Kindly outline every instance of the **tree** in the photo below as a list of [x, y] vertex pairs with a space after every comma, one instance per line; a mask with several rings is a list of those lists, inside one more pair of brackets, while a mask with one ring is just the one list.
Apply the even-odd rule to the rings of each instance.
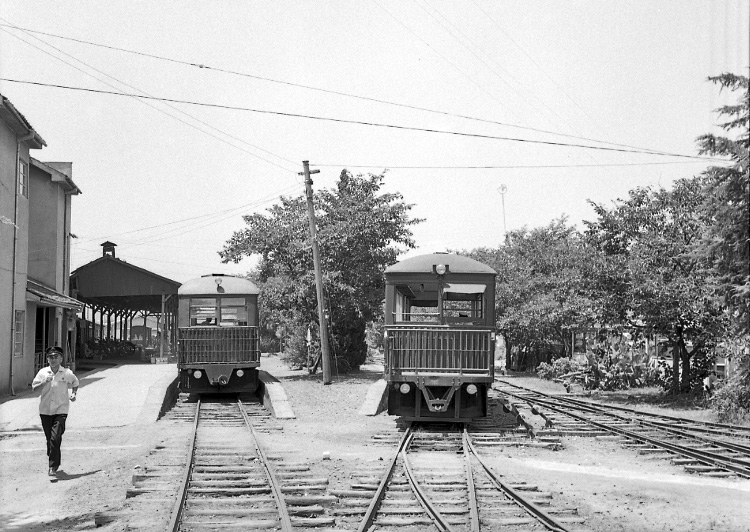
[[697, 138], [700, 154], [728, 157], [735, 163], [731, 166], [713, 166], [704, 171], [705, 184], [702, 192], [703, 202], [701, 207], [710, 217], [710, 221], [694, 251], [697, 256], [708, 260], [707, 279], [716, 296], [729, 311], [736, 334], [750, 334], [750, 213], [750, 172], [748, 166], [750, 147], [750, 90], [748, 77], [726, 73], [708, 80], [720, 85], [722, 89], [739, 90], [740, 94], [737, 104], [724, 106], [718, 109], [720, 115], [727, 116], [729, 120], [719, 125], [726, 131], [738, 130], [740, 135], [734, 140], [709, 134]]
[[[403, 202], [400, 193], [381, 193], [385, 175], [354, 175], [343, 169], [333, 190], [322, 190], [315, 193], [317, 228], [330, 328], [332, 353], [338, 369], [356, 368], [365, 361], [367, 350], [365, 336], [367, 322], [381, 318], [384, 293], [384, 269], [395, 262], [403, 247], [414, 248], [410, 227], [422, 220], [409, 218], [410, 205]], [[261, 320], [264, 327], [284, 336], [288, 354], [296, 363], [306, 359], [305, 335], [309, 327], [314, 337], [314, 351], [319, 351], [317, 304], [305, 198], [300, 196], [293, 198], [284, 197], [265, 214], [254, 214], [243, 217], [247, 227], [233, 235], [220, 253], [223, 260], [237, 262], [247, 255], [260, 254], [260, 261], [256, 274], [261, 290]]]
[[571, 353], [570, 329], [591, 325], [597, 317], [598, 305], [593, 297], [595, 287], [591, 280], [599, 279], [590, 272], [599, 262], [592, 254], [593, 250], [587, 247], [574, 227], [568, 226], [565, 216], [541, 228], [516, 230], [508, 233], [505, 246], [495, 250], [485, 249], [474, 250], [468, 255], [493, 267], [498, 273], [496, 285], [496, 319], [498, 329], [504, 337], [507, 350], [516, 345], [523, 352], [544, 350], [564, 353]]
[[710, 217], [710, 222], [694, 249], [694, 254], [706, 261], [707, 282], [714, 298], [725, 308], [728, 317], [730, 337], [724, 339], [725, 351], [732, 354], [737, 370], [732, 379], [714, 395], [712, 401], [722, 421], [743, 422], [750, 418], [750, 317], [750, 204], [750, 172], [748, 163], [750, 148], [750, 90], [748, 77], [726, 73], [708, 79], [724, 88], [740, 92], [736, 105], [727, 105], [718, 109], [719, 115], [727, 118], [720, 126], [726, 131], [739, 131], [735, 140], [710, 134], [703, 135], [697, 139], [701, 154], [729, 157], [734, 164], [728, 167], [713, 166], [704, 171], [705, 183], [702, 207]]
[[616, 313], [634, 325], [642, 323], [650, 330], [668, 338], [676, 353], [673, 362], [673, 392], [677, 394], [680, 381], [678, 363], [682, 361], [681, 389], [686, 392], [690, 389], [691, 379], [700, 375], [690, 375], [690, 358], [696, 355], [705, 356], [722, 331], [723, 316], [721, 307], [709, 298], [701, 262], [691, 251], [708, 223], [707, 214], [701, 210], [703, 178], [677, 180], [672, 190], [644, 188], [633, 189], [626, 200], [618, 199], [611, 209], [591, 202], [600, 219], [594, 222], [585, 222], [588, 227], [587, 237], [592, 244], [623, 266], [622, 281], [627, 287], [623, 297], [618, 299], [621, 306]]

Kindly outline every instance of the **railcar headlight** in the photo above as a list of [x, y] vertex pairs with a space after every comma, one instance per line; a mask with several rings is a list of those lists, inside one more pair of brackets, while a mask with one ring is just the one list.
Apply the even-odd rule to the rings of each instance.
[[405, 383], [402, 383], [399, 389], [402, 394], [406, 394], [410, 391], [410, 387], [409, 384]]
[[199, 370], [195, 370], [193, 373], [193, 377], [197, 379], [200, 379], [202, 376], [202, 372]]
[[470, 394], [473, 395], [477, 393], [478, 390], [476, 385], [474, 384], [470, 384], [466, 387], [466, 391]]
[[436, 273], [439, 275], [444, 275], [446, 272], [446, 266], [443, 264], [438, 264], [435, 269]]
[[237, 377], [241, 377], [240, 378], [244, 376], [244, 371], [242, 369], [238, 369], [236, 372]]
[[227, 384], [228, 382], [228, 377], [225, 375], [221, 375], [218, 380], [219, 385], [223, 386]]

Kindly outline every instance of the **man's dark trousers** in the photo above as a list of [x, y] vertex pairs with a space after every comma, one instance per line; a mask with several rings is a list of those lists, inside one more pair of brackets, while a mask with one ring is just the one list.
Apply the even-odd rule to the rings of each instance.
[[56, 470], [60, 466], [61, 460], [61, 449], [62, 437], [65, 430], [65, 426], [67, 414], [62, 414], [48, 415], [40, 414], [42, 425], [47, 441], [47, 454], [49, 458], [49, 467]]

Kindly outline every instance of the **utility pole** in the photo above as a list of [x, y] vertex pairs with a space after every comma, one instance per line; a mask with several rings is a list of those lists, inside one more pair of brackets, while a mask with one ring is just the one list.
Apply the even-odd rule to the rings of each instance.
[[299, 175], [304, 175], [305, 179], [306, 194], [312, 246], [315, 274], [320, 333], [323, 380], [323, 385], [330, 385], [332, 381], [331, 376], [330, 357], [327, 321], [325, 314], [325, 306], [323, 289], [322, 274], [320, 265], [318, 245], [317, 241], [315, 215], [313, 202], [312, 181], [310, 175], [314, 173], [319, 173], [319, 170], [310, 171], [309, 166], [309, 161], [303, 161], [304, 172]]
[[497, 189], [501, 196], [502, 205], [503, 219], [503, 239], [502, 244], [504, 245], [507, 232], [506, 229], [506, 224], [505, 203], [504, 198], [507, 191], [507, 186], [503, 184]]

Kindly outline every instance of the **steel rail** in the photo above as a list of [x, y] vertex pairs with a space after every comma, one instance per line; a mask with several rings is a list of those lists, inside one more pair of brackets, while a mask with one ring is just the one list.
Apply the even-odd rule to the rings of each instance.
[[281, 522], [281, 530], [284, 532], [292, 532], [293, 528], [286, 503], [283, 496], [278, 479], [269, 464], [269, 461], [265, 452], [262, 448], [259, 441], [257, 432], [252, 424], [246, 411], [244, 410], [242, 401], [237, 398], [237, 405], [247, 426], [249, 427], [253, 437], [254, 445], [268, 476], [270, 483], [272, 492], [279, 514]]
[[[673, 429], [669, 424], [679, 423], [680, 428], [675, 428], [672, 430], [678, 430], [682, 429], [702, 433], [707, 433], [714, 436], [721, 434], [722, 435], [744, 438], [750, 437], [750, 427], [734, 427], [730, 425], [725, 425], [721, 428], [699, 421], [693, 421], [688, 419], [661, 415], [648, 412], [643, 412], [614, 405], [606, 405], [585, 401], [564, 397], [566, 398], [558, 398], [568, 403], [592, 408], [611, 416], [619, 416], [623, 419], [628, 419], [625, 414], [618, 414], [606, 411], [609, 409], [633, 415], [646, 417], [655, 419], [645, 419], [637, 420], [641, 423], [647, 424], [661, 428]], [[750, 452], [750, 447], [737, 444], [732, 444], [744, 449], [744, 452]], [[707, 436], [694, 435], [698, 437], [704, 438], [708, 441], [720, 441]], [[545, 394], [548, 397], [552, 397]]]
[[684, 423], [688, 423], [701, 426], [705, 432], [710, 432], [710, 429], [718, 429], [734, 431], [747, 434], [750, 437], [750, 427], [746, 427], [739, 425], [724, 424], [718, 423], [686, 419], [668, 415], [642, 411], [616, 405], [602, 405], [598, 403], [565, 397], [559, 396], [553, 396], [544, 392], [539, 392], [498, 378], [495, 382], [500, 382], [508, 386], [523, 390], [532, 392], [549, 398], [562, 399], [566, 401], [575, 402], [595, 406], [599, 406], [629, 412], [640, 415], [665, 419], [669, 421]]
[[[710, 444], [750, 456], [750, 446], [730, 442], [688, 432], [687, 426], [682, 429], [672, 427], [664, 423], [642, 419], [636, 419], [616, 413], [607, 411], [610, 406], [585, 401], [581, 401], [565, 397], [554, 396], [514, 385], [512, 385], [525, 391], [529, 391], [546, 398], [554, 404], [565, 403], [586, 412], [607, 416], [617, 420], [640, 425], [644, 428], [654, 428], [675, 435]], [[534, 409], [535, 403], [549, 405], [544, 399], [537, 399], [533, 400], [510, 392], [504, 392], [526, 402]], [[629, 411], [636, 415], [641, 413], [637, 411]], [[687, 421], [680, 418], [673, 418], [678, 420]], [[739, 463], [745, 463], [742, 459]]]
[[398, 448], [380, 481], [379, 485], [356, 532], [364, 532], [370, 529], [373, 524], [374, 519], [385, 495], [387, 485], [390, 481], [402, 449], [403, 449], [407, 441], [410, 441], [413, 433], [413, 423], [410, 422], [405, 431], [404, 435], [401, 439]]
[[434, 524], [439, 531], [444, 532], [455, 532], [446, 519], [432, 503], [417, 481], [406, 455], [408, 448], [413, 438], [413, 433], [404, 447], [400, 452], [407, 478], [408, 481], [421, 505], [432, 519]]
[[474, 456], [487, 474], [492, 482], [497, 488], [505, 493], [518, 504], [535, 517], [537, 521], [549, 530], [556, 532], [567, 532], [570, 530], [537, 505], [527, 499], [516, 490], [501, 481], [491, 468], [484, 462], [476, 450], [466, 428], [464, 426], [463, 436], [464, 444]]
[[[664, 422], [660, 422], [644, 419], [634, 419], [624, 415], [608, 411], [608, 409], [622, 410], [640, 416], [642, 412], [630, 409], [578, 400], [566, 397], [554, 396], [512, 384], [513, 387], [539, 395], [557, 403], [563, 402], [574, 406], [582, 410], [608, 416], [612, 418], [631, 423], [636, 423], [645, 427], [655, 428], [676, 435], [715, 445], [723, 448], [750, 456], [750, 446], [740, 444], [688, 432], [694, 430], [701, 432], [711, 432], [707, 429], [695, 429], [688, 427], [673, 427]], [[675, 420], [675, 421], [692, 423], [692, 421], [681, 418], [643, 412], [646, 416]], [[532, 400], [524, 397], [506, 392], [528, 403], [534, 408]], [[543, 404], [542, 400], [536, 399], [536, 403]], [[705, 422], [694, 422], [700, 424]]]
[[194, 459], [195, 446], [197, 437], [197, 430], [199, 421], [201, 406], [201, 400], [198, 398], [195, 416], [193, 422], [193, 433], [190, 442], [188, 454], [188, 458], [184, 475], [181, 481], [178, 498], [173, 507], [171, 514], [170, 522], [167, 529], [172, 532], [178, 532], [182, 515], [182, 511], [184, 508], [184, 504], [187, 494], [189, 482], [191, 476]]
[[[621, 435], [631, 439], [647, 443], [699, 461], [735, 473], [740, 476], [750, 478], [750, 461], [721, 456], [709, 451], [697, 451], [690, 448], [656, 439], [631, 431], [612, 426], [589, 419], [584, 416], [564, 410], [550, 401], [542, 400], [537, 400], [537, 403], [542, 404], [554, 411], [584, 422], [601, 429]], [[513, 393], [510, 393], [521, 400], [527, 400]]]
[[[730, 450], [750, 456], [750, 446], [743, 445], [713, 438], [699, 434], [692, 434], [687, 427], [677, 428], [670, 426], [665, 423], [660, 423], [655, 421], [640, 419], [636, 419], [620, 414], [607, 411], [608, 406], [602, 405], [602, 406], [565, 398], [562, 401], [583, 409], [588, 409], [590, 412], [608, 416], [614, 419], [637, 424], [645, 428], [655, 428], [674, 435], [680, 436], [715, 445]], [[638, 416], [638, 411], [633, 413]]]
[[480, 532], [480, 524], [478, 512], [478, 506], [471, 462], [470, 457], [470, 452], [467, 443], [467, 434], [466, 427], [464, 424], [462, 437], [463, 445], [464, 464], [467, 481], [467, 485], [469, 497], [471, 524], [471, 532]]

